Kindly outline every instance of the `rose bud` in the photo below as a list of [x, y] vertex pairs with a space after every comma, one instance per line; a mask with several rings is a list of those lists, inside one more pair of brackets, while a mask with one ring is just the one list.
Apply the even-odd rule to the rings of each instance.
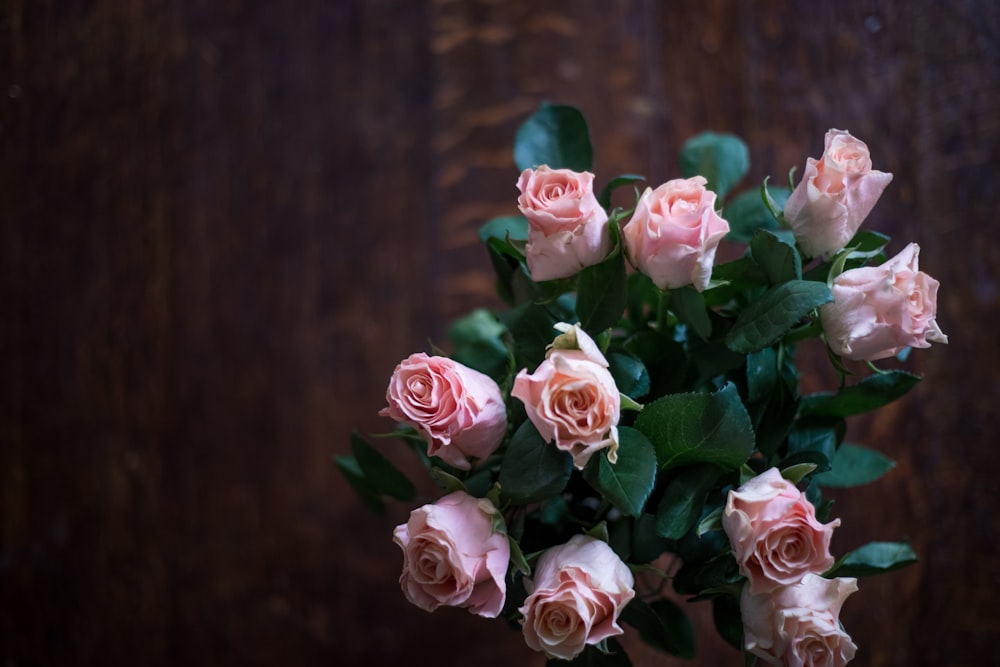
[[877, 267], [863, 267], [846, 271], [835, 279], [831, 288], [834, 300], [820, 309], [821, 321], [828, 345], [837, 355], [854, 360], [875, 360], [893, 356], [906, 347], [927, 348], [932, 342], [947, 343], [947, 338], [936, 322], [936, 301], [939, 282], [918, 269], [919, 246], [913, 242], [891, 259]]
[[552, 169], [544, 165], [536, 169], [525, 169], [520, 175], [517, 186], [521, 193], [518, 199], [519, 209], [529, 222], [529, 234], [526, 249], [526, 259], [533, 281], [544, 281], [573, 276], [583, 268], [599, 263], [611, 252], [611, 240], [608, 228], [608, 217], [593, 193], [593, 173], [577, 172], [567, 169]]
[[519, 610], [524, 617], [522, 629], [526, 644], [535, 651], [542, 651], [549, 657], [569, 660], [580, 654], [586, 646], [596, 644], [609, 637], [622, 634], [623, 630], [617, 622], [620, 613], [634, 596], [634, 578], [629, 569], [606, 543], [588, 536], [576, 535], [565, 544], [548, 549], [540, 557], [532, 579], [524, 580], [529, 595]]
[[439, 457], [456, 468], [467, 470], [471, 468], [470, 458], [485, 458], [495, 451], [504, 439], [507, 428], [506, 407], [499, 387], [490, 377], [448, 358], [418, 353], [410, 356], [396, 366], [387, 389], [386, 398], [389, 405], [378, 413], [414, 427], [428, 443], [428, 455]]
[[810, 572], [798, 584], [779, 588], [772, 592], [755, 595], [751, 594], [749, 585], [744, 586], [740, 604], [744, 630], [744, 647], [769, 664], [811, 666], [842, 667], [852, 660], [857, 646], [840, 626], [839, 616], [844, 600], [858, 589], [855, 578], [827, 579]]
[[509, 544], [507, 536], [501, 532], [494, 532], [492, 517], [497, 511], [489, 500], [476, 498], [462, 491], [456, 491], [440, 499], [437, 503], [425, 505], [411, 512], [409, 521], [394, 528], [394, 541], [403, 550], [404, 564], [400, 582], [403, 592], [411, 603], [431, 613], [440, 606], [468, 607], [471, 613], [490, 618], [496, 617], [503, 608], [506, 595], [506, 575], [509, 563]]
[[707, 181], [702, 175], [690, 178], [671, 180], [653, 190], [648, 188], [642, 195], [630, 220], [623, 228], [624, 243], [630, 263], [662, 290], [679, 288], [691, 284], [700, 292], [705, 290], [709, 283], [717, 247], [730, 228], [727, 222], [715, 212], [716, 193], [704, 188]]
[[737, 489], [729, 492], [722, 520], [724, 531], [728, 537], [741, 573], [748, 578], [753, 594], [771, 591], [780, 586], [798, 583], [808, 572], [823, 572], [835, 562], [828, 549], [833, 529], [840, 524], [839, 518], [824, 525], [817, 520], [814, 507], [794, 485], [783, 478], [777, 468], [772, 468], [749, 480]]
[[524, 403], [528, 417], [545, 441], [555, 442], [556, 447], [570, 453], [575, 467], [582, 469], [594, 453], [608, 447], [608, 461], [617, 462], [618, 434], [617, 426], [620, 416], [620, 394], [608, 369], [608, 363], [593, 340], [579, 327], [560, 323], [558, 327], [567, 332], [557, 338], [549, 350], [544, 361], [530, 375], [524, 368], [516, 376], [511, 395]]
[[808, 158], [802, 179], [789, 197], [784, 208], [784, 215], [802, 251], [809, 257], [829, 257], [846, 246], [870, 212], [891, 180], [892, 174], [873, 170], [868, 146], [845, 131], [832, 129], [826, 133], [824, 153], [820, 160]]

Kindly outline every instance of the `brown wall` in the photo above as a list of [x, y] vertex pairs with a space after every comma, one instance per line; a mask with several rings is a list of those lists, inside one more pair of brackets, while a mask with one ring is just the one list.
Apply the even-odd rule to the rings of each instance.
[[[477, 665], [544, 664], [507, 628], [452, 609], [428, 615], [405, 603], [396, 583], [401, 559], [388, 534], [410, 509], [397, 503], [383, 519], [365, 512], [331, 465], [353, 425], [371, 432], [390, 426], [375, 415], [395, 361], [443, 337], [448, 319], [490, 301], [491, 278], [474, 231], [488, 217], [513, 211], [512, 131], [542, 99], [577, 104], [591, 120], [599, 178], [637, 170], [656, 184], [674, 175], [679, 142], [702, 128], [736, 132], [752, 147], [752, 184], [819, 154], [827, 127], [847, 128], [869, 142], [877, 165], [896, 175], [869, 226], [922, 245], [921, 266], [942, 281], [939, 321], [953, 342], [913, 354], [908, 365], [926, 380], [901, 403], [855, 423], [851, 437], [881, 448], [900, 462], [889, 478], [838, 501], [837, 553], [873, 539], [911, 539], [922, 563], [904, 571], [864, 581], [842, 619], [860, 645], [858, 665], [986, 665], [999, 656], [997, 488], [992, 441], [998, 391], [998, 140], [1000, 136], [1000, 11], [988, 0], [949, 3], [920, 0], [810, 2], [498, 1], [4, 0], [0, 5], [0, 660], [5, 665]], [[735, 655], [703, 641], [706, 665]]]

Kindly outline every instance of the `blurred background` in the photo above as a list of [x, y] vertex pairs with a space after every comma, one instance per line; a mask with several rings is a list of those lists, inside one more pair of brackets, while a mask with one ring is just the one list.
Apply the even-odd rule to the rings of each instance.
[[[938, 320], [952, 343], [913, 353], [904, 366], [926, 379], [897, 404], [852, 422], [850, 437], [897, 458], [898, 468], [873, 486], [838, 497], [835, 554], [874, 539], [910, 540], [922, 561], [909, 569], [865, 580], [841, 618], [859, 645], [857, 665], [975, 665], [1000, 658], [998, 491], [993, 433], [1000, 396], [998, 190], [1000, 150], [1000, 6], [990, 0], [781, 1], [315, 0], [1, 0], [0, 7], [0, 651], [1, 665], [544, 665], [507, 626], [449, 608], [429, 615], [406, 603], [397, 584], [402, 558], [389, 533], [412, 509], [396, 502], [382, 518], [364, 510], [331, 462], [348, 449], [349, 431], [380, 432], [392, 425], [377, 415], [392, 368], [404, 356], [444, 342], [449, 320], [478, 306], [496, 306], [488, 260], [475, 235], [482, 221], [515, 211], [514, 130], [543, 100], [580, 106], [590, 121], [599, 183], [622, 172], [641, 172], [653, 186], [678, 175], [676, 155], [682, 140], [704, 129], [744, 136], [753, 160], [747, 188], [820, 155], [827, 128], [845, 128], [869, 143], [875, 166], [896, 176], [866, 226], [893, 235], [893, 254], [910, 241], [921, 243], [921, 268], [941, 281]], [[741, 664], [699, 614], [701, 664]], [[385, 441], [383, 450], [404, 469], [415, 470], [409, 451]], [[682, 665], [635, 650], [635, 664]]]

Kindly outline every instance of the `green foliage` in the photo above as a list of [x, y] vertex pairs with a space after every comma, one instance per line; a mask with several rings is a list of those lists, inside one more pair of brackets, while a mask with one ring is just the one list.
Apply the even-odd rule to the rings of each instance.
[[509, 501], [521, 504], [545, 500], [558, 494], [565, 486], [572, 470], [572, 459], [568, 453], [559, 450], [545, 441], [530, 421], [525, 421], [514, 434], [500, 468], [499, 481], [503, 495]]
[[552, 169], [566, 168], [579, 172], [588, 171], [592, 168], [593, 152], [585, 119], [579, 110], [571, 106], [543, 104], [538, 111], [523, 124], [517, 133], [514, 145], [514, 160], [519, 171], [547, 164]]
[[679, 540], [694, 526], [700, 517], [709, 494], [721, 473], [721, 469], [711, 464], [695, 464], [679, 470], [677, 475], [669, 480], [664, 494], [661, 499], [657, 512], [656, 531], [663, 537], [674, 540]]
[[717, 193], [721, 200], [748, 172], [750, 163], [748, 147], [740, 138], [730, 134], [719, 134], [712, 132], [704, 132], [689, 140], [683, 145], [680, 156], [681, 172], [685, 179], [699, 174], [707, 179], [707, 188]]
[[831, 461], [831, 470], [816, 476], [816, 482], [822, 486], [843, 488], [863, 485], [875, 481], [897, 465], [893, 460], [874, 450], [861, 446], [844, 442], [836, 452]]
[[[730, 231], [726, 237], [728, 241], [736, 243], [748, 243], [759, 229], [778, 233], [782, 228], [778, 220], [771, 212], [764, 199], [760, 190], [754, 189], [740, 193], [730, 200], [723, 211], [722, 215], [730, 225]], [[770, 188], [770, 192], [779, 207], [783, 207], [791, 191], [787, 188]]]
[[621, 614], [621, 621], [635, 628], [646, 643], [668, 654], [687, 659], [695, 658], [696, 650], [695, 633], [689, 618], [682, 608], [668, 598], [660, 598], [648, 604], [639, 598], [634, 598]]
[[814, 309], [833, 300], [829, 287], [822, 283], [800, 280], [791, 280], [771, 287], [759, 300], [752, 303], [740, 314], [726, 338], [727, 345], [736, 352], [745, 353], [755, 352], [775, 343]]
[[880, 408], [896, 400], [904, 395], [919, 382], [920, 378], [904, 371], [895, 370], [876, 374], [865, 378], [856, 384], [845, 387], [837, 392], [825, 392], [804, 396], [802, 404], [802, 414], [845, 417], [862, 413]]
[[737, 469], [753, 452], [754, 436], [749, 417], [734, 384], [730, 383], [714, 394], [692, 393], [667, 395], [647, 405], [637, 418], [635, 426], [649, 438], [656, 448], [657, 459], [663, 469], [698, 463], [711, 463], [727, 469]]
[[830, 577], [860, 577], [889, 572], [914, 563], [918, 560], [910, 545], [904, 542], [871, 542], [847, 554], [838, 560], [823, 576]]
[[583, 269], [578, 276], [576, 309], [580, 325], [589, 333], [594, 335], [616, 324], [624, 311], [626, 303], [626, 284], [627, 280], [624, 255], [620, 243], [617, 225], [612, 225], [613, 250], [603, 262]]
[[609, 501], [627, 516], [639, 516], [652, 489], [656, 471], [656, 454], [652, 445], [642, 433], [630, 427], [620, 427], [619, 435], [618, 461], [613, 464], [608, 461], [606, 449], [591, 457], [584, 471], [584, 478]]

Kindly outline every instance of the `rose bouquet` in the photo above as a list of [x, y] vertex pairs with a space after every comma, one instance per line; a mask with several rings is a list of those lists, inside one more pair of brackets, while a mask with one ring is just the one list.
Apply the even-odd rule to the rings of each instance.
[[[450, 355], [415, 353], [399, 363], [390, 379], [383, 414], [399, 424], [388, 436], [410, 445], [441, 489], [441, 497], [412, 511], [392, 535], [403, 554], [402, 593], [427, 612], [448, 605], [512, 623], [528, 646], [554, 660], [626, 666], [629, 658], [615, 637], [629, 630], [668, 654], [694, 657], [694, 631], [679, 599], [710, 604], [717, 631], [753, 661], [791, 665], [844, 665], [857, 649], [838, 619], [841, 607], [861, 577], [902, 567], [916, 559], [906, 542], [871, 542], [835, 559], [829, 541], [837, 525], [823, 490], [871, 483], [895, 464], [878, 451], [845, 441], [845, 419], [901, 398], [919, 379], [911, 373], [872, 365], [947, 340], [935, 320], [937, 281], [918, 269], [918, 247], [912, 243], [887, 259], [888, 236], [860, 228], [892, 177], [873, 169], [867, 145], [844, 131], [829, 130], [821, 158], [809, 158], [797, 186], [756, 188], [728, 197], [749, 169], [748, 148], [735, 136], [705, 133], [683, 145], [679, 178], [639, 191], [640, 176], [620, 175], [595, 191], [590, 142], [584, 117], [573, 107], [544, 105], [516, 133], [518, 215], [488, 221], [479, 232], [497, 274], [496, 287], [508, 311], [477, 310], [450, 326]], [[380, 510], [386, 496], [412, 502], [416, 487], [367, 440], [355, 434], [351, 454], [336, 462], [366, 504]], [[840, 384], [827, 392], [802, 394], [794, 352], [805, 344], [825, 348]], [[629, 209], [610, 206], [614, 189], [633, 185], [635, 196]], [[730, 261], [715, 262], [721, 241], [747, 246]]]

